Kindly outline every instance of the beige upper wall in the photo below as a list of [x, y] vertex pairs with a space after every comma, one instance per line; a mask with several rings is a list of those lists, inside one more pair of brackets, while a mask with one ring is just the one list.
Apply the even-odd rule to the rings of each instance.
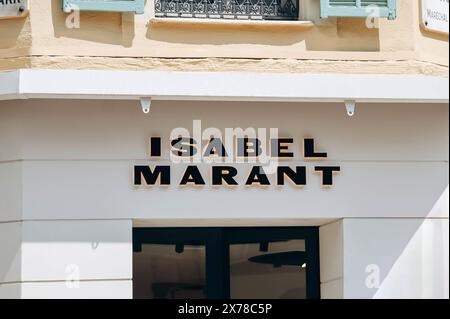
[[[174, 63], [160, 58], [175, 58], [213, 59], [215, 69], [227, 69], [227, 63], [217, 63], [218, 58], [226, 61], [231, 58], [250, 59], [252, 63], [243, 63], [247, 67], [254, 62], [263, 70], [273, 70], [267, 63], [261, 64], [261, 59], [284, 59], [276, 71], [292, 71], [293, 61], [308, 60], [325, 62], [322, 60], [363, 61], [368, 63], [356, 67], [360, 70], [381, 68], [386, 73], [419, 73], [446, 74], [448, 65], [448, 37], [424, 32], [419, 27], [419, 0], [398, 0], [398, 18], [393, 21], [379, 19], [379, 28], [367, 28], [364, 19], [335, 18], [319, 20], [319, 0], [302, 0], [302, 19], [314, 22], [309, 28], [296, 25], [282, 26], [272, 22], [261, 22], [255, 26], [242, 25], [226, 26], [209, 24], [197, 25], [157, 24], [149, 22], [153, 15], [153, 0], [147, 1], [145, 15], [110, 13], [81, 12], [79, 28], [71, 29], [66, 27], [67, 14], [62, 12], [59, 0], [31, 0], [30, 16], [24, 19], [0, 20], [0, 70], [24, 67], [104, 68], [120, 68], [124, 69], [143, 68], [154, 69], [162, 65], [170, 69]], [[300, 72], [316, 69], [320, 72], [344, 72], [353, 67], [347, 67], [348, 62], [343, 62], [345, 66], [339, 68], [336, 63], [324, 65], [317, 63], [295, 68]], [[178, 69], [191, 69], [196, 60], [189, 60], [188, 63], [176, 61]], [[236, 69], [242, 69], [242, 64], [237, 63]], [[386, 62], [385, 66], [373, 61]], [[203, 69], [210, 69], [207, 65], [203, 64]], [[442, 68], [439, 72], [429, 70]]]

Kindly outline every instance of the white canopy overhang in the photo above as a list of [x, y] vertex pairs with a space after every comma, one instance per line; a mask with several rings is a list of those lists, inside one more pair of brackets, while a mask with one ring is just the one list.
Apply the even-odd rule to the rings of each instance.
[[70, 99], [110, 99], [137, 100], [143, 97], [149, 97], [155, 100], [253, 101], [302, 102], [341, 102], [347, 100], [354, 100], [358, 102], [389, 103], [449, 103], [449, 77], [403, 75], [307, 74], [273, 73], [217, 72], [130, 71], [70, 70], [19, 69], [14, 71], [0, 72], [0, 100], [41, 98]]

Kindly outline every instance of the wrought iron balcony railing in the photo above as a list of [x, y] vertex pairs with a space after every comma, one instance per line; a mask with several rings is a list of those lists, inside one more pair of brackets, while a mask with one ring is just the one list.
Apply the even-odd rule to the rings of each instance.
[[298, 0], [155, 0], [155, 17], [162, 17], [189, 18], [246, 19], [283, 20], [298, 20]]

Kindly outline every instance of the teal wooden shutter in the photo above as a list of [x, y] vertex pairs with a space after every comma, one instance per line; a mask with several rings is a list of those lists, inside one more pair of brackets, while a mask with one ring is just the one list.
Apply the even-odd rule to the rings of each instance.
[[144, 0], [62, 0], [62, 7], [64, 12], [70, 12], [77, 9], [81, 11], [100, 11], [123, 12], [133, 12], [139, 14], [144, 13]]
[[380, 17], [384, 17], [392, 20], [396, 18], [396, 0], [321, 0], [321, 17], [326, 18], [331, 16], [350, 17], [366, 17], [371, 16]]

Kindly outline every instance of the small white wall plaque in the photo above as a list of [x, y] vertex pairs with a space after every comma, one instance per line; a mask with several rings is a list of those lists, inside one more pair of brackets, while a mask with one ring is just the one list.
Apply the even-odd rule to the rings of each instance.
[[29, 6], [29, 1], [27, 0], [0, 0], [0, 19], [14, 18], [26, 16], [28, 14]]
[[421, 10], [422, 12], [421, 23], [423, 28], [429, 31], [449, 34], [449, 0], [422, 0], [422, 6]]

